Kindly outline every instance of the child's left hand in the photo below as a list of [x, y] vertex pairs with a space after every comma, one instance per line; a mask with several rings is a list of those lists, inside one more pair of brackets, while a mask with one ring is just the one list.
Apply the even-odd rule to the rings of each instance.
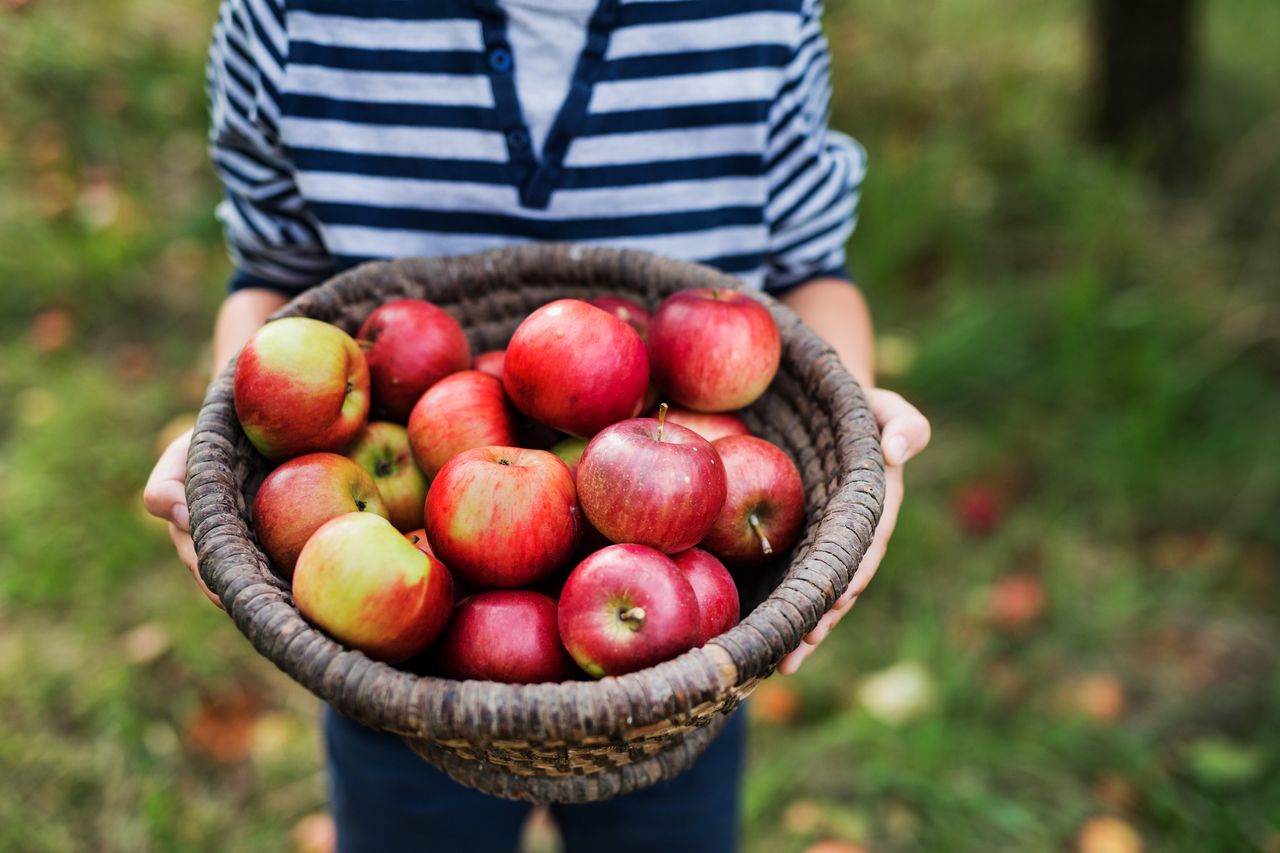
[[794, 674], [805, 660], [846, 614], [873, 577], [883, 557], [895, 527], [904, 492], [902, 465], [928, 445], [931, 435], [930, 424], [920, 411], [895, 392], [879, 388], [867, 391], [868, 402], [881, 430], [882, 447], [886, 463], [886, 485], [883, 511], [872, 541], [847, 589], [796, 649], [781, 661], [778, 671], [785, 675]]

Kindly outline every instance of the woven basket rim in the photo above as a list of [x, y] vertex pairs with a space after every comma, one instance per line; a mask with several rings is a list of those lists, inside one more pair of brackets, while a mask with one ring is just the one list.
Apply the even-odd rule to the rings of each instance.
[[[452, 680], [406, 672], [346, 648], [301, 618], [283, 581], [273, 576], [231, 497], [208, 476], [234, 459], [236, 447], [210, 428], [231, 406], [232, 360], [210, 387], [200, 411], [189, 454], [187, 492], [201, 575], [240, 629], [267, 658], [340, 711], [367, 724], [410, 737], [440, 739], [480, 732], [489, 737], [571, 742], [576, 738], [618, 738], [617, 726], [642, 727], [715, 700], [732, 686], [768, 675], [814, 626], [847, 586], [868, 545], [883, 504], [883, 464], [875, 424], [858, 383], [840, 366], [837, 356], [785, 306], [763, 292], [747, 291], [767, 306], [783, 330], [784, 343], [812, 352], [822, 373], [817, 384], [843, 416], [836, 419], [836, 446], [858, 447], [858, 457], [841, 460], [840, 477], [804, 554], [797, 554], [775, 590], [728, 632], [671, 660], [629, 674], [590, 681], [524, 685]], [[713, 268], [632, 250], [541, 243], [497, 249], [465, 256], [370, 262], [340, 274], [289, 303], [270, 318], [304, 315], [327, 319], [315, 305], [340, 304], [372, 273], [416, 279], [469, 265], [508, 270], [514, 276], [535, 279], [553, 259], [621, 271], [639, 264], [650, 274], [667, 270], [696, 286], [743, 289], [739, 281]], [[842, 555], [838, 560], [818, 546], [830, 546]], [[773, 653], [760, 656], [761, 636]], [[620, 717], [607, 712], [622, 707], [631, 709]]]

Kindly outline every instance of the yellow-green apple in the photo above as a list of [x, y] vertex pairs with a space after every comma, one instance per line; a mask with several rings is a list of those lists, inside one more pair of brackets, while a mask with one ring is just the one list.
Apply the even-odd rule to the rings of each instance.
[[636, 418], [616, 423], [597, 434], [583, 452], [576, 476], [579, 500], [589, 522], [612, 542], [640, 543], [670, 554], [687, 549], [696, 544], [707, 533], [720, 511], [726, 496], [725, 472], [714, 446], [690, 429], [664, 422], [661, 408], [659, 418]]
[[769, 561], [774, 555], [783, 553], [795, 543], [803, 524], [805, 500], [803, 481], [795, 465], [783, 450], [762, 438], [751, 436], [730, 436], [713, 442], [723, 462], [728, 488], [728, 493], [721, 512], [699, 546], [714, 554], [730, 566], [754, 566]]
[[386, 518], [390, 516], [372, 476], [352, 459], [333, 453], [313, 453], [284, 462], [266, 477], [257, 491], [253, 506], [254, 528], [264, 551], [279, 574], [286, 578], [291, 577], [299, 555], [307, 541], [320, 526], [338, 516], [354, 512], [362, 512]]
[[425, 528], [434, 551], [460, 579], [480, 587], [511, 588], [530, 584], [555, 572], [573, 555], [581, 532], [581, 520], [572, 477], [564, 463], [549, 452], [496, 445], [462, 452], [445, 464], [431, 484], [425, 504]]
[[744, 408], [762, 395], [777, 372], [782, 347], [777, 326], [765, 305], [741, 291], [702, 288], [676, 292], [663, 301], [650, 321], [648, 341], [653, 377], [660, 389], [673, 401], [689, 409], [706, 412], [722, 412]]
[[245, 345], [236, 362], [233, 392], [235, 410], [245, 434], [262, 455], [275, 462], [314, 452], [343, 452], [354, 440], [367, 420], [370, 404], [370, 381], [366, 359], [353, 339], [336, 326], [309, 318], [288, 317], [265, 324]]
[[607, 312], [579, 300], [560, 299], [536, 309], [517, 328], [507, 348], [502, 375], [507, 394], [516, 407], [535, 420], [569, 434], [588, 437], [619, 420], [635, 417], [641, 410], [649, 380], [649, 364], [644, 342], [632, 327]]
[[505, 350], [492, 350], [481, 353], [474, 358], [473, 368], [488, 373], [501, 381], [503, 377], [503, 368], [505, 357]]
[[639, 544], [615, 544], [592, 554], [575, 568], [564, 585], [559, 602], [558, 620], [561, 639], [572, 657], [583, 670], [595, 677], [624, 674], [662, 662], [691, 648], [699, 641], [700, 613], [695, 592], [673, 560], [656, 550]]
[[726, 567], [715, 557], [701, 548], [692, 548], [670, 556], [692, 587], [699, 604], [700, 622], [698, 645], [702, 645], [737, 624], [739, 616], [739, 594], [733, 579]]
[[347, 455], [372, 476], [393, 525], [403, 532], [423, 527], [423, 509], [428, 483], [426, 478], [414, 460], [406, 429], [398, 424], [384, 421], [374, 421], [366, 426]]
[[446, 630], [434, 649], [441, 672], [445, 677], [512, 683], [558, 682], [573, 679], [578, 671], [561, 643], [558, 630], [556, 602], [550, 596], [527, 590], [493, 590], [479, 592], [465, 599], [456, 607]]
[[517, 444], [518, 428], [515, 412], [509, 404], [501, 382], [489, 374], [476, 370], [464, 370], [443, 378], [424, 393], [414, 406], [408, 421], [408, 434], [415, 458], [428, 478], [434, 477], [444, 464], [461, 452], [479, 447], [499, 445], [504, 446]]
[[586, 439], [574, 437], [569, 437], [553, 446], [550, 451], [564, 462], [572, 474], [576, 476], [577, 469], [583, 452], [588, 444]]
[[730, 435], [751, 435], [750, 431], [744, 420], [735, 413], [719, 413], [697, 412], [677, 407], [670, 407], [667, 416], [667, 423], [675, 423], [692, 430], [711, 442]]
[[392, 663], [403, 661], [421, 652], [439, 636], [448, 621], [453, 605], [453, 583], [449, 572], [441, 562], [421, 551], [383, 518], [366, 513], [350, 513], [328, 521], [313, 534], [300, 554], [291, 585], [296, 605], [303, 616], [341, 642], [376, 659]]
[[389, 419], [404, 422], [416, 402], [427, 389], [446, 376], [472, 366], [470, 345], [459, 323], [442, 308], [420, 299], [400, 299], [383, 304], [370, 314], [357, 333], [357, 338], [366, 355], [372, 383], [374, 411]]
[[616, 296], [598, 296], [585, 300], [590, 304], [608, 312], [629, 325], [639, 334], [642, 339], [646, 339], [650, 315], [648, 311], [639, 303], [626, 297]]

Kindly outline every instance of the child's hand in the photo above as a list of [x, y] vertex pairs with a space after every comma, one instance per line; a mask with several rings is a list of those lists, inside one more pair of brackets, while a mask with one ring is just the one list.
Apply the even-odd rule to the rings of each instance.
[[184, 483], [187, 454], [192, 432], [188, 430], [172, 442], [161, 455], [154, 468], [144, 490], [143, 503], [149, 513], [169, 522], [169, 534], [181, 560], [205, 595], [217, 606], [222, 607], [220, 600], [205, 585], [198, 571], [193, 542], [190, 533], [188, 509], [186, 501]]
[[838, 623], [872, 579], [884, 555], [895, 526], [903, 497], [903, 463], [927, 447], [932, 432], [928, 420], [912, 405], [895, 392], [882, 389], [870, 389], [867, 393], [869, 404], [882, 433], [882, 447], [886, 462], [886, 485], [883, 512], [871, 543], [847, 589], [796, 649], [782, 660], [778, 669], [784, 675], [794, 674], [803, 662]]

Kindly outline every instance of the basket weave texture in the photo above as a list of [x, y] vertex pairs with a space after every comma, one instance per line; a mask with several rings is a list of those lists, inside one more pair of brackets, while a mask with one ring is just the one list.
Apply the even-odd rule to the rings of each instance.
[[[844, 591], [871, 539], [883, 502], [883, 466], [875, 423], [858, 386], [831, 351], [790, 310], [765, 295], [758, 295], [776, 319], [783, 340], [782, 366], [768, 393], [743, 414], [754, 432], [778, 444], [796, 460], [807, 492], [806, 525], [798, 545], [770, 570], [738, 578], [745, 615], [739, 625], [707, 644], [660, 665], [623, 676], [559, 684], [513, 685], [425, 677], [381, 663], [337, 643], [298, 615], [287, 584], [272, 571], [250, 528], [252, 497], [270, 465], [254, 450], [238, 424], [231, 395], [234, 362], [212, 383], [198, 418], [188, 457], [187, 495], [200, 572], [241, 631], [262, 654], [320, 698], [364, 725], [399, 734], [421, 756], [462, 783], [501, 797], [541, 802], [590, 802], [633, 791], [682, 772], [705, 749], [746, 695], [791, 651]], [[449, 258], [367, 263], [299, 296], [274, 316], [308, 316], [334, 323], [352, 334], [378, 304], [402, 297], [427, 298], [461, 322], [476, 352], [503, 347], [516, 327], [531, 310], [556, 298], [613, 294], [630, 296], [654, 308], [665, 295], [691, 287], [739, 288], [737, 280], [711, 268], [636, 251], [541, 244]]]

